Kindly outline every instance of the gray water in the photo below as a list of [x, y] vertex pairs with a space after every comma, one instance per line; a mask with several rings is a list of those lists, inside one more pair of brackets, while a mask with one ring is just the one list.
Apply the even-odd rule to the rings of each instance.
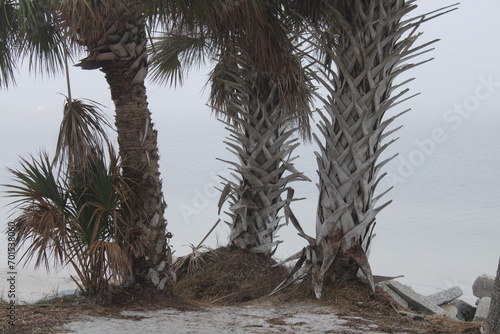
[[[385, 168], [389, 175], [387, 182], [381, 182], [381, 191], [390, 186], [395, 187], [386, 197], [393, 200], [392, 204], [380, 213], [377, 219], [376, 234], [371, 252], [371, 262], [375, 273], [382, 275], [405, 275], [402, 281], [411, 285], [418, 291], [429, 294], [455, 285], [461, 286], [465, 293], [464, 298], [472, 302], [471, 286], [474, 279], [484, 273], [494, 275], [500, 252], [500, 180], [498, 176], [500, 134], [497, 130], [498, 123], [496, 115], [479, 114], [475, 119], [470, 119], [458, 129], [446, 128], [446, 123], [439, 121], [407, 126], [398, 133], [400, 139], [386, 156], [397, 151], [401, 153]], [[165, 181], [165, 193], [170, 206], [167, 214], [170, 222], [169, 227], [175, 235], [172, 244], [180, 256], [188, 251], [188, 243], [197, 244], [218, 218], [216, 210], [218, 192], [212, 189], [219, 182], [215, 174], [227, 174], [224, 163], [212, 159], [214, 154], [226, 158], [232, 158], [214, 138], [219, 136], [219, 142], [225, 134], [215, 126], [216, 130], [202, 129], [195, 135], [205, 139], [200, 142], [188, 132], [172, 130], [174, 136], [184, 133], [185, 139], [193, 148], [190, 152], [175, 146], [166, 145], [163, 149], [165, 175], [171, 175]], [[296, 153], [301, 156], [295, 164], [314, 181], [295, 183], [297, 197], [307, 197], [302, 201], [294, 203], [293, 209], [308, 234], [314, 235], [315, 214], [317, 197], [316, 184], [316, 163], [312, 152], [315, 146], [310, 145], [299, 148]], [[283, 244], [278, 248], [277, 257], [284, 258], [298, 251], [307, 243], [297, 235], [292, 226], [283, 229], [280, 234]], [[209, 246], [226, 243], [228, 232], [227, 226], [219, 226], [209, 240]], [[418, 144], [432, 137], [432, 132], [438, 127], [446, 131], [446, 136], [439, 137], [441, 142], [424, 146]]]

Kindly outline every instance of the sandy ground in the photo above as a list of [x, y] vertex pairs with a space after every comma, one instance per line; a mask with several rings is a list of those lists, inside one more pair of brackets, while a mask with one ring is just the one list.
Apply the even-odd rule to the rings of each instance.
[[[70, 273], [66, 271], [48, 273], [43, 269], [36, 270], [30, 269], [16, 269], [16, 279], [15, 286], [17, 303], [24, 304], [29, 304], [50, 296], [59, 295], [63, 295], [74, 292], [77, 287], [73, 280], [69, 277]], [[7, 300], [7, 292], [9, 289], [7, 279], [11, 276], [7, 268], [0, 268], [0, 296], [3, 300]]]
[[86, 317], [82, 320], [75, 321], [64, 325], [53, 333], [72, 333], [85, 334], [104, 333], [108, 334], [145, 333], [239, 333], [368, 333], [377, 334], [379, 326], [357, 317], [340, 316], [334, 313], [330, 307], [305, 303], [278, 305], [269, 303], [256, 307], [252, 305], [220, 307], [212, 307], [199, 311], [182, 311], [170, 309], [142, 312], [122, 311], [119, 316]]

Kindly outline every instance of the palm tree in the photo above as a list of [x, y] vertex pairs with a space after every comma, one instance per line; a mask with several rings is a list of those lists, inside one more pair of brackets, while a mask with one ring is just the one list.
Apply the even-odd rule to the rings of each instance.
[[[293, 198], [293, 191], [287, 184], [292, 181], [308, 179], [293, 167], [291, 153], [297, 146], [298, 139], [293, 137], [297, 131], [305, 138], [309, 138], [310, 89], [309, 82], [291, 38], [284, 27], [280, 1], [253, 1], [249, 2], [221, 1], [206, 2], [188, 1], [179, 4], [176, 11], [184, 16], [174, 17], [174, 25], [180, 34], [166, 36], [156, 44], [157, 52], [153, 58], [155, 77], [165, 81], [165, 73], [172, 83], [181, 79], [182, 68], [203, 61], [208, 54], [218, 61], [210, 76], [211, 88], [210, 103], [217, 115], [221, 116], [231, 134], [226, 142], [229, 150], [236, 155], [238, 162], [226, 161], [233, 171], [234, 180], [223, 179], [224, 185], [219, 203], [219, 212], [225, 200], [230, 199], [230, 245], [270, 255], [279, 242], [275, 240], [276, 233], [282, 225], [280, 211], [285, 208], [285, 219], [289, 219], [289, 205]], [[286, 191], [289, 195], [283, 196]]]
[[126, 236], [119, 234], [128, 230], [133, 223], [125, 213], [125, 203], [131, 201], [132, 193], [120, 175], [118, 160], [112, 157], [108, 166], [102, 158], [95, 156], [87, 160], [87, 165], [84, 170], [58, 173], [45, 154], [38, 159], [23, 160], [21, 169], [12, 171], [15, 183], [9, 185], [8, 195], [15, 198], [16, 208], [21, 211], [14, 221], [17, 227], [17, 239], [18, 247], [27, 246], [22, 258], [27, 262], [36, 257], [35, 267], [43, 265], [48, 270], [53, 267], [71, 265], [77, 277], [73, 279], [85, 296], [101, 296], [107, 292], [111, 281], [118, 282], [125, 280], [131, 273], [131, 262], [132, 244], [125, 245], [119, 241], [126, 240]]
[[16, 227], [16, 250], [26, 245], [22, 258], [27, 262], [36, 257], [35, 267], [43, 265], [49, 270], [52, 263], [55, 267], [70, 265], [75, 270], [77, 278], [73, 278], [84, 295], [91, 296], [103, 296], [109, 289], [110, 281], [121, 282], [130, 276], [132, 268], [131, 260], [135, 254], [141, 254], [141, 245], [130, 235], [135, 223], [130, 212], [137, 195], [121, 175], [119, 160], [110, 146], [108, 146], [107, 158], [104, 150], [107, 140], [102, 125], [106, 124], [97, 105], [80, 100], [69, 100], [65, 107], [65, 116], [61, 127], [55, 160], [50, 162], [47, 155], [41, 154], [39, 158], [23, 159], [20, 170], [10, 170], [14, 177], [14, 183], [8, 185], [7, 195], [14, 199], [13, 203], [20, 212], [13, 222]]
[[[126, 180], [136, 180], [138, 175], [142, 181], [141, 187], [134, 186], [140, 200], [135, 202], [134, 218], [136, 235], [141, 238], [144, 245], [144, 252], [138, 255], [133, 262], [133, 272], [136, 283], [152, 282], [160, 291], [172, 285], [175, 279], [171, 264], [171, 253], [166, 236], [166, 221], [164, 217], [165, 203], [163, 197], [158, 162], [157, 135], [149, 112], [144, 81], [147, 74], [147, 39], [145, 27], [146, 11], [145, 2], [136, 0], [112, 0], [95, 2], [82, 0], [36, 1], [23, 0], [14, 2], [5, 0], [1, 4], [7, 8], [12, 8], [18, 16], [10, 25], [2, 26], [17, 30], [18, 41], [15, 45], [15, 51], [19, 54], [28, 57], [31, 65], [36, 67], [42, 71], [52, 73], [62, 67], [68, 53], [85, 52], [89, 55], [78, 64], [84, 69], [102, 69], [110, 88], [115, 107], [115, 122], [118, 134], [119, 151], [122, 161], [121, 169]], [[11, 71], [4, 64], [16, 64], [3, 61], [2, 66], [3, 84]], [[9, 49], [2, 48], [0, 60], [7, 59]], [[71, 42], [72, 47], [67, 47], [67, 39]]]
[[349, 1], [339, 0], [335, 1], [324, 1], [313, 10], [321, 8], [322, 14], [318, 25], [322, 30], [316, 36], [322, 37], [311, 41], [323, 57], [318, 62], [315, 78], [329, 92], [327, 97], [319, 97], [324, 105], [319, 126], [319, 134], [315, 139], [319, 147], [317, 154], [319, 181], [319, 196], [315, 238], [307, 237], [299, 227], [299, 231], [308, 239], [310, 246], [295, 256], [300, 258], [293, 278], [299, 278], [311, 269], [314, 292], [317, 298], [321, 297], [324, 281], [348, 280], [356, 277], [360, 269], [374, 290], [373, 278], [367, 255], [372, 238], [376, 215], [391, 201], [378, 205], [379, 201], [388, 190], [376, 194], [377, 185], [386, 174], [380, 174], [381, 169], [391, 158], [380, 162], [379, 157], [392, 142], [384, 140], [396, 130], [385, 131], [398, 115], [388, 118], [384, 117], [388, 110], [401, 102], [408, 89], [396, 91], [410, 80], [396, 85], [394, 81], [398, 75], [420, 64], [407, 62], [412, 58], [428, 51], [427, 47], [435, 41], [418, 46], [413, 45], [420, 35], [417, 31], [420, 24], [453, 9], [447, 8], [410, 19], [403, 19], [407, 14], [416, 8], [415, 1], [391, 0], [357, 0]]
[[[276, 234], [282, 225], [280, 213], [284, 208], [286, 221], [290, 218], [290, 203], [293, 199], [293, 189], [288, 186], [290, 182], [309, 179], [293, 167], [292, 151], [300, 144], [294, 133], [308, 131], [309, 106], [307, 98], [309, 91], [307, 78], [304, 74], [299, 59], [290, 67], [283, 69], [283, 75], [269, 76], [261, 72], [242, 50], [229, 56], [234, 59], [220, 61], [212, 73], [212, 104], [226, 119], [227, 128], [230, 132], [229, 140], [225, 142], [229, 150], [238, 158], [237, 162], [226, 161], [232, 168], [235, 180], [224, 179], [225, 184], [219, 204], [219, 212], [225, 199], [230, 199], [230, 244], [253, 252], [271, 255], [281, 241], [275, 240]], [[288, 83], [292, 83], [295, 95], [289, 91]]]
[[492, 296], [490, 309], [486, 320], [484, 324], [485, 334], [494, 334], [500, 332], [500, 258], [499, 260], [496, 277], [494, 285], [494, 291]]

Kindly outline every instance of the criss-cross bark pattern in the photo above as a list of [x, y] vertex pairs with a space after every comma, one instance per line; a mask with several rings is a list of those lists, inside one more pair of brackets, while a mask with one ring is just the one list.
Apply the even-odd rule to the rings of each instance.
[[376, 216], [390, 201], [378, 205], [379, 200], [388, 190], [376, 196], [376, 187], [385, 174], [380, 175], [380, 170], [391, 158], [378, 162], [379, 155], [395, 140], [384, 143], [384, 139], [394, 131], [385, 131], [396, 117], [384, 118], [386, 111], [397, 103], [408, 89], [392, 94], [399, 86], [393, 85], [394, 79], [401, 73], [417, 65], [406, 63], [410, 58], [427, 51], [426, 47], [434, 41], [413, 48], [414, 43], [419, 35], [416, 30], [425, 17], [404, 21], [402, 17], [415, 8], [414, 1], [393, 0], [349, 1], [335, 1], [330, 8], [337, 22], [338, 34], [335, 45], [325, 53], [330, 57], [337, 68], [336, 73], [327, 66], [321, 68], [318, 77], [328, 92], [328, 97], [323, 99], [324, 110], [321, 114], [322, 119], [318, 127], [320, 136], [315, 138], [319, 146], [317, 156], [320, 192], [317, 212], [316, 235], [317, 257], [320, 264], [313, 267], [313, 283], [317, 297], [321, 297], [321, 287], [328, 271], [332, 280], [355, 277], [360, 268], [374, 289], [372, 273], [367, 257]]
[[138, 240], [133, 262], [133, 267], [135, 282], [142, 285], [151, 282], [160, 290], [168, 290], [176, 280], [172, 265], [171, 253], [166, 236], [166, 221], [164, 217], [165, 204], [163, 196], [158, 161], [157, 133], [151, 120], [144, 83], [147, 72], [146, 36], [144, 20], [144, 5], [142, 1], [107, 1], [106, 5], [100, 6], [102, 22], [96, 22], [95, 30], [88, 32], [83, 31], [77, 37], [78, 41], [87, 47], [89, 55], [81, 61], [80, 66], [85, 69], [93, 69], [100, 68], [105, 74], [115, 106], [115, 119], [118, 136], [119, 152], [123, 162], [122, 171], [125, 178], [131, 181], [131, 186], [139, 195], [140, 200], [131, 211], [137, 213], [136, 231], [126, 235], [134, 235]]
[[[224, 78], [214, 76], [215, 85], [223, 85], [223, 90], [228, 93], [224, 112], [227, 117], [227, 129], [231, 132], [227, 142], [228, 150], [237, 156], [238, 162], [224, 161], [232, 166], [234, 180], [224, 179], [225, 185], [219, 204], [219, 209], [226, 199], [230, 198], [229, 215], [232, 219], [229, 224], [231, 228], [230, 244], [243, 249], [248, 249], [253, 252], [271, 255], [280, 241], [275, 240], [276, 233], [284, 223], [282, 213], [287, 220], [290, 212], [289, 204], [293, 200], [293, 191], [289, 186], [289, 182], [309, 179], [294, 168], [291, 156], [293, 150], [299, 145], [298, 138], [293, 137], [298, 125], [297, 117], [283, 101], [283, 84], [258, 71], [254, 66], [241, 63], [245, 58], [240, 55], [238, 59], [240, 63], [229, 68], [223, 66]], [[307, 104], [302, 111], [302, 117], [308, 117]], [[213, 73], [217, 73], [221, 68], [216, 68]], [[306, 94], [302, 100], [307, 101]]]
[[299, 233], [309, 241], [310, 245], [290, 259], [299, 259], [291, 277], [284, 285], [303, 276], [311, 270], [313, 287], [317, 298], [321, 298], [324, 281], [333, 282], [339, 279], [348, 280], [356, 277], [360, 268], [374, 291], [373, 277], [367, 256], [377, 215], [390, 201], [380, 204], [379, 201], [390, 189], [376, 195], [376, 188], [385, 174], [380, 174], [381, 169], [392, 157], [379, 162], [380, 155], [393, 141], [383, 141], [397, 129], [385, 131], [398, 115], [384, 119], [387, 110], [406, 99], [407, 89], [398, 89], [412, 79], [397, 85], [392, 84], [398, 75], [420, 64], [406, 62], [414, 57], [431, 50], [427, 47], [435, 41], [418, 46], [413, 46], [420, 34], [417, 30], [421, 23], [454, 9], [444, 8], [432, 13], [406, 20], [402, 18], [415, 8], [414, 1], [392, 0], [324, 1], [325, 10], [331, 15], [325, 16], [326, 27], [332, 28], [331, 35], [325, 34], [321, 41], [311, 39], [311, 43], [319, 49], [325, 60], [319, 60], [315, 77], [327, 91], [327, 97], [318, 96], [324, 104], [315, 140], [320, 148], [316, 153], [319, 178], [319, 197], [316, 226], [316, 238], [308, 237], [298, 225]]

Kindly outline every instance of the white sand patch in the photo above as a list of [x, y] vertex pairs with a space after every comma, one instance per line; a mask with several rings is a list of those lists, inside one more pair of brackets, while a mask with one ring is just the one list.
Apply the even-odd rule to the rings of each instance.
[[15, 277], [15, 293], [17, 302], [22, 304], [27, 303], [33, 303], [43, 298], [50, 296], [65, 294], [69, 291], [73, 291], [78, 288], [70, 277], [70, 273], [66, 271], [56, 272], [52, 271], [48, 274], [44, 269], [37, 270], [29, 269], [15, 269], [15, 275], [9, 274], [10, 271], [6, 268], [0, 268], [0, 292], [1, 298], [5, 300], [8, 299], [8, 292], [10, 288], [10, 283], [6, 280], [13, 276]]
[[277, 305], [269, 303], [255, 305], [223, 307], [213, 307], [200, 311], [182, 311], [171, 309], [143, 312], [136, 312], [126, 311], [121, 313], [122, 317], [105, 316], [99, 317], [87, 317], [65, 325], [53, 333], [71, 333], [86, 334], [103, 333], [110, 334], [163, 333], [212, 333], [216, 334], [235, 333], [368, 333], [376, 334], [382, 332], [377, 331], [378, 326], [367, 322], [355, 328], [347, 326], [348, 321], [340, 318], [328, 307], [304, 303]]

